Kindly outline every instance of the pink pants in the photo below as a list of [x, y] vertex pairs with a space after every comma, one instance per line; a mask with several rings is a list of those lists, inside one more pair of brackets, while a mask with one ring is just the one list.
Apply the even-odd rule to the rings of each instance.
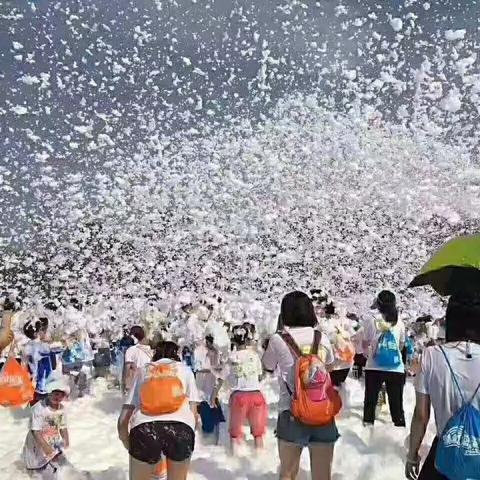
[[258, 391], [245, 392], [237, 391], [232, 394], [230, 398], [230, 423], [229, 430], [231, 438], [243, 438], [243, 431], [242, 427], [247, 420], [251, 430], [252, 435], [256, 438], [261, 437], [265, 434], [268, 415], [268, 406], [262, 393]]

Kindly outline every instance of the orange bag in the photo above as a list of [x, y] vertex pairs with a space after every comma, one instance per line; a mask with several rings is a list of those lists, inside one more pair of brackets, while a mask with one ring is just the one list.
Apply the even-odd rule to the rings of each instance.
[[187, 398], [184, 390], [183, 384], [177, 373], [177, 366], [175, 362], [170, 363], [150, 364], [146, 366], [146, 377], [140, 389], [140, 409], [144, 414], [153, 416], [173, 413], [179, 410], [182, 406]]
[[355, 355], [355, 348], [353, 344], [350, 340], [345, 338], [340, 331], [337, 331], [334, 348], [336, 357], [343, 362], [349, 363], [353, 364]]
[[35, 390], [29, 375], [28, 371], [13, 358], [13, 355], [10, 354], [0, 373], [0, 405], [4, 407], [20, 407], [29, 402], [33, 399]]
[[332, 385], [330, 375], [326, 370], [325, 366], [318, 356], [318, 351], [321, 339], [321, 332], [315, 330], [313, 343], [310, 354], [304, 355], [290, 334], [286, 332], [280, 334], [289, 347], [295, 359], [295, 387], [294, 392], [290, 392], [292, 399], [291, 411], [294, 417], [303, 424], [314, 426], [321, 426], [330, 424], [342, 408], [342, 402], [338, 393]]

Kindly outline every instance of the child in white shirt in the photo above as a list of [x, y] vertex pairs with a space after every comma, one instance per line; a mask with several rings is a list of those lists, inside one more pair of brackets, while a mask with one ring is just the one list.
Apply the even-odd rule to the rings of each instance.
[[52, 375], [48, 378], [46, 385], [47, 397], [32, 407], [29, 429], [23, 449], [23, 458], [26, 467], [33, 477], [45, 480], [56, 480], [58, 468], [68, 464], [63, 452], [69, 445], [69, 439], [65, 412], [62, 402], [66, 399], [70, 392], [67, 381], [62, 376]]

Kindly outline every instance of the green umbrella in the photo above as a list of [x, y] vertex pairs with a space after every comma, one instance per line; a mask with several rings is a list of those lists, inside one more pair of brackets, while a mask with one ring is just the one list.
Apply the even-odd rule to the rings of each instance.
[[419, 286], [430, 285], [441, 295], [445, 296], [457, 294], [465, 292], [480, 292], [480, 234], [475, 235], [463, 236], [454, 239], [445, 244], [427, 263], [422, 269], [420, 273], [411, 283], [408, 287], [415, 287]]

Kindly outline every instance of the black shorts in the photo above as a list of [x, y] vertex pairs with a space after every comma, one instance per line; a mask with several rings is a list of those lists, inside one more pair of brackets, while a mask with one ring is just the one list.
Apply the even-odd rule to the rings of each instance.
[[153, 465], [157, 464], [161, 459], [163, 454], [167, 459], [177, 462], [182, 462], [188, 460], [192, 455], [195, 444], [195, 433], [189, 426], [181, 422], [163, 421], [154, 421], [139, 425], [131, 430], [129, 437], [129, 454], [137, 460], [141, 462]]
[[349, 374], [350, 370], [350, 368], [345, 368], [347, 369], [335, 370], [330, 372], [330, 376], [332, 381], [332, 384], [337, 387], [344, 383], [346, 380]]
[[365, 367], [367, 362], [367, 358], [362, 354], [356, 354], [354, 358], [354, 365], [357, 366], [364, 368]]

